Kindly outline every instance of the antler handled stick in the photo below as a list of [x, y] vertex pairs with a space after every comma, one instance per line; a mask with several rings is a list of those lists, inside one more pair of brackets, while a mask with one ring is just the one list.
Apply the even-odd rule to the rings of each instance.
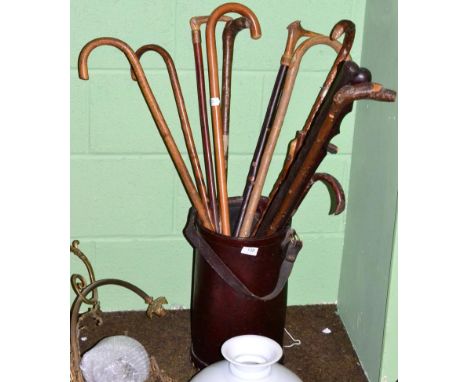
[[[213, 220], [216, 232], [220, 232], [218, 210], [216, 195], [215, 183], [211, 147], [208, 118], [206, 107], [206, 91], [204, 71], [200, 26], [208, 21], [209, 16], [197, 16], [190, 19], [190, 25], [192, 32], [192, 41], [194, 54], [199, 110], [199, 116], [201, 131], [201, 135], [203, 147], [204, 161], [210, 208], [210, 213]], [[233, 19], [228, 16], [221, 16], [219, 20], [227, 22]]]
[[309, 48], [315, 45], [322, 44], [330, 46], [336, 50], [341, 49], [341, 44], [330, 39], [329, 37], [321, 35], [315, 37], [311, 37], [304, 42], [296, 49], [290, 65], [276, 115], [263, 153], [255, 182], [246, 212], [244, 221], [240, 229], [239, 236], [244, 237], [250, 236], [254, 217], [266, 178], [268, 170], [284, 119], [287, 111], [292, 92], [302, 58]]
[[258, 236], [267, 235], [277, 231], [289, 221], [298, 207], [300, 202], [305, 196], [304, 191], [307, 187], [318, 166], [326, 155], [326, 148], [331, 139], [339, 133], [339, 127], [343, 118], [352, 108], [352, 103], [357, 100], [366, 99], [387, 102], [395, 101], [396, 92], [383, 88], [381, 84], [371, 83], [362, 83], [355, 85], [347, 85], [343, 87], [335, 94], [332, 104], [329, 109], [322, 111], [319, 125], [308, 135], [281, 188], [277, 195], [286, 196], [273, 200], [265, 214], [262, 222], [257, 233]]
[[234, 232], [234, 236], [238, 237], [246, 214], [247, 206], [249, 203], [257, 175], [259, 164], [265, 148], [265, 144], [268, 138], [276, 114], [281, 93], [283, 89], [286, 76], [296, 45], [300, 38], [318, 36], [316, 33], [303, 29], [301, 25], [300, 21], [295, 21], [287, 27], [288, 31], [288, 35], [285, 50], [281, 58], [280, 66], [272, 91], [257, 143], [251, 163], [244, 188], [241, 205]]
[[141, 91], [160, 134], [180, 177], [191, 203], [196, 210], [202, 224], [209, 229], [214, 229], [204, 205], [191, 178], [190, 174], [186, 166], [169, 129], [162, 113], [147, 80], [143, 69], [136, 54], [129, 45], [119, 39], [106, 37], [93, 40], [87, 43], [81, 50], [78, 61], [78, 69], [80, 79], [89, 80], [88, 67], [88, 59], [90, 54], [95, 48], [105, 45], [115, 47], [124, 53], [132, 68]]
[[256, 16], [250, 9], [243, 5], [238, 3], [226, 3], [216, 8], [209, 17], [206, 29], [207, 59], [208, 65], [210, 92], [210, 97], [212, 124], [214, 139], [214, 147], [218, 194], [220, 211], [221, 231], [224, 235], [231, 235], [229, 216], [227, 185], [222, 134], [222, 119], [220, 107], [220, 96], [218, 72], [218, 63], [216, 47], [215, 29], [217, 22], [222, 15], [229, 12], [235, 12], [247, 18], [250, 22], [250, 34], [253, 39], [257, 39], [261, 37], [261, 30], [259, 22]]
[[[139, 48], [136, 52], [137, 57], [141, 59], [142, 55], [149, 51], [152, 51], [159, 54], [163, 59], [166, 65], [175, 99], [178, 114], [184, 138], [199, 194], [205, 209], [209, 211], [208, 199], [203, 175], [198, 156], [189, 120], [186, 109], [181, 87], [180, 84], [175, 66], [171, 56], [163, 47], [155, 44], [148, 44]], [[132, 79], [136, 80], [133, 70], [132, 68], [131, 71]], [[213, 223], [212, 217], [209, 215], [212, 223]]]
[[226, 179], [228, 172], [228, 162], [229, 140], [230, 111], [231, 89], [232, 68], [234, 47], [234, 42], [237, 35], [240, 31], [249, 27], [249, 21], [244, 17], [240, 17], [226, 23], [223, 33], [222, 40], [223, 38], [223, 56], [222, 79], [222, 86], [221, 107], [223, 130], [223, 139], [224, 149], [225, 165]]

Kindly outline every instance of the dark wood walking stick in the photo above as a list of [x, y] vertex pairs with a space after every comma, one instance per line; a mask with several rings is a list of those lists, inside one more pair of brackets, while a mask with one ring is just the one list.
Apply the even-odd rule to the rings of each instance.
[[254, 217], [261, 195], [273, 154], [288, 107], [292, 92], [299, 69], [302, 58], [309, 48], [315, 45], [322, 44], [327, 45], [338, 51], [341, 49], [341, 44], [333, 40], [329, 37], [321, 35], [307, 38], [295, 51], [289, 67], [284, 86], [279, 103], [275, 118], [271, 127], [270, 131], [260, 163], [255, 181], [248, 205], [245, 214], [245, 218], [241, 226], [239, 233], [239, 237], [246, 237], [250, 236]]
[[243, 223], [252, 192], [261, 158], [270, 132], [271, 126], [275, 117], [280, 97], [284, 84], [286, 76], [296, 45], [300, 38], [305, 37], [319, 36], [315, 33], [304, 29], [301, 25], [300, 21], [295, 21], [287, 27], [288, 31], [288, 35], [285, 50], [281, 58], [280, 66], [272, 91], [257, 143], [251, 163], [244, 188], [242, 199], [242, 203], [235, 227], [234, 232], [234, 237], [239, 237], [241, 227]]
[[329, 193], [331, 200], [329, 215], [337, 215], [341, 214], [344, 210], [346, 205], [346, 200], [344, 191], [342, 186], [338, 180], [330, 174], [326, 173], [315, 173], [312, 178], [307, 185], [303, 193], [299, 199], [298, 205], [300, 205], [307, 194], [314, 184], [320, 181], [325, 185]]
[[355, 24], [349, 20], [341, 20], [333, 27], [330, 36], [331, 39], [336, 40], [344, 34], [345, 36], [342, 45], [342, 47], [337, 56], [331, 68], [307, 119], [304, 126], [305, 126], [304, 131], [306, 134], [310, 127], [315, 116], [323, 102], [325, 97], [327, 94], [330, 87], [337, 75], [339, 65], [344, 61], [350, 58], [350, 53], [355, 37]]
[[[209, 130], [209, 126], [207, 110], [206, 90], [205, 81], [203, 59], [200, 26], [207, 22], [209, 16], [198, 16], [190, 18], [190, 25], [192, 32], [192, 41], [194, 53], [195, 67], [199, 110], [199, 114], [204, 161], [209, 201], [211, 215], [217, 232], [220, 232], [218, 208], [216, 194], [213, 161], [211, 147], [211, 140]], [[228, 16], [221, 16], [219, 20], [227, 22], [233, 19]]]
[[179, 151], [153, 93], [146, 78], [144, 71], [136, 54], [129, 45], [119, 39], [103, 37], [93, 40], [87, 43], [81, 50], [78, 61], [78, 70], [80, 79], [89, 80], [88, 67], [88, 59], [91, 52], [96, 48], [103, 45], [112, 46], [118, 49], [124, 53], [132, 68], [141, 91], [160, 134], [173, 162], [192, 205], [196, 210], [203, 225], [209, 229], [214, 229], [204, 205], [199, 195], [188, 170]]
[[[267, 224], [268, 219], [272, 219], [272, 213], [270, 207], [274, 200], [287, 197], [287, 194], [279, 194], [280, 189], [282, 193], [287, 193], [287, 189], [281, 186], [289, 174], [290, 168], [296, 159], [299, 150], [296, 146], [300, 142], [302, 147], [306, 136], [304, 129], [296, 134], [296, 139], [289, 143], [289, 151], [282, 170], [279, 175], [271, 192], [270, 193], [268, 202], [253, 232], [253, 236], [257, 236], [261, 235], [260, 227]], [[366, 69], [361, 69], [357, 64], [350, 60], [339, 64], [338, 69], [338, 73], [334, 81], [331, 85], [321, 106], [319, 114], [322, 119], [325, 118], [325, 113], [331, 105], [333, 101], [333, 97], [339, 89], [348, 84], [351, 84], [356, 79], [362, 80], [361, 70], [368, 70]], [[312, 135], [309, 128], [307, 135]], [[369, 74], [368, 81], [371, 81], [371, 76]]]
[[[302, 130], [297, 132], [295, 138], [289, 143], [286, 157], [281, 171], [269, 195], [267, 208], [263, 211], [266, 211], [271, 201], [275, 196], [289, 169], [289, 168], [302, 145], [305, 137], [319, 109], [324, 103], [325, 97], [329, 96], [329, 103], [335, 94], [330, 94], [329, 90], [337, 74], [341, 62], [351, 60], [350, 52], [354, 41], [355, 33], [355, 24], [348, 20], [341, 20], [333, 27], [329, 37], [334, 40], [338, 39], [343, 34], [345, 34], [343, 44], [339, 50], [336, 58], [314, 103]], [[338, 149], [335, 145], [330, 144], [327, 148], [328, 152], [332, 153], [336, 153]], [[253, 232], [255, 234], [262, 218], [258, 222], [256, 227]], [[307, 50], [307, 45], [302, 48]], [[370, 76], [366, 81], [371, 81]], [[357, 71], [359, 66], [355, 65]], [[344, 82], [341, 86], [347, 85]], [[340, 88], [338, 87], [335, 92]]]
[[[152, 51], [159, 54], [163, 59], [166, 65], [175, 99], [178, 114], [183, 134], [196, 183], [199, 195], [206, 210], [209, 211], [208, 198], [203, 175], [192, 132], [182, 92], [175, 65], [169, 53], [161, 46], [153, 44], [141, 46], [136, 52], [137, 57], [141, 60], [141, 56], [148, 51]], [[132, 69], [131, 70], [132, 79], [136, 80], [136, 79]], [[209, 213], [212, 224], [213, 223], [213, 219]]]
[[[275, 197], [278, 190], [285, 178], [289, 169], [301, 147], [303, 143], [310, 126], [305, 125], [301, 131], [297, 131], [294, 139], [289, 143], [286, 157], [281, 171], [269, 195], [269, 200], [265, 209], [266, 212], [270, 203]], [[341, 77], [341, 81], [334, 86], [335, 90], [334, 91], [329, 91], [323, 101], [319, 109], [327, 105], [331, 104], [333, 97], [337, 90], [346, 85], [366, 82], [370, 82], [372, 78], [371, 73], [365, 68], [359, 68], [359, 66], [352, 61], [348, 61], [346, 65], [349, 72], [349, 76]], [[326, 151], [335, 155], [339, 149], [334, 145], [329, 143]], [[257, 229], [262, 219], [261, 217], [257, 223], [257, 227], [254, 231], [254, 235], [257, 231]]]
[[261, 30], [260, 25], [256, 16], [250, 9], [243, 5], [238, 3], [226, 3], [216, 8], [211, 14], [207, 22], [206, 33], [207, 56], [210, 91], [210, 99], [213, 135], [217, 186], [220, 212], [221, 228], [222, 233], [229, 236], [231, 234], [229, 216], [228, 197], [223, 144], [222, 137], [222, 120], [220, 106], [220, 94], [218, 72], [218, 63], [216, 46], [215, 29], [217, 22], [222, 15], [231, 12], [238, 13], [247, 18], [250, 22], [250, 34], [253, 39], [257, 39], [261, 37]]
[[229, 140], [230, 109], [232, 68], [234, 47], [234, 42], [237, 35], [242, 29], [249, 28], [249, 22], [245, 17], [241, 17], [234, 20], [227, 22], [224, 29], [222, 38], [223, 40], [223, 56], [222, 79], [221, 107], [223, 130], [223, 139], [224, 149], [225, 165], [226, 179], [228, 172], [228, 162]]
[[[307, 187], [317, 168], [326, 155], [326, 148], [331, 139], [338, 134], [341, 122], [345, 115], [351, 111], [353, 102], [357, 100], [366, 99], [387, 102], [395, 101], [396, 92], [383, 88], [381, 84], [371, 83], [361, 83], [356, 85], [347, 85], [343, 87], [334, 95], [332, 105], [326, 110], [322, 110], [317, 119], [317, 128], [313, 126], [304, 143], [277, 195], [270, 205], [256, 235], [261, 236], [270, 234], [281, 228], [294, 214], [305, 195], [304, 191]], [[283, 193], [281, 188], [288, 191]]]

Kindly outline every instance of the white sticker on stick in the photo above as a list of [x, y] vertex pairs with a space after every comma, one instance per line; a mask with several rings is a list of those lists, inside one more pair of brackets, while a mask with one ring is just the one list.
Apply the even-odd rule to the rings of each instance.
[[258, 247], [243, 247], [241, 251], [241, 253], [247, 255], [252, 256], [256, 256], [258, 251]]
[[221, 102], [219, 97], [214, 97], [210, 99], [211, 106], [219, 106]]

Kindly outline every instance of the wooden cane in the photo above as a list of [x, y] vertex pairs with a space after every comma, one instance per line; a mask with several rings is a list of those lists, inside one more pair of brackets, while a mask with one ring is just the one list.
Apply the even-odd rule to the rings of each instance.
[[250, 34], [253, 39], [257, 39], [261, 37], [261, 30], [260, 25], [256, 16], [250, 9], [243, 5], [238, 3], [226, 3], [216, 8], [211, 14], [207, 22], [206, 33], [207, 57], [209, 78], [211, 113], [212, 122], [215, 159], [216, 175], [220, 211], [221, 231], [224, 235], [231, 235], [229, 216], [228, 198], [223, 145], [222, 138], [222, 120], [220, 106], [220, 94], [218, 72], [218, 63], [216, 45], [215, 29], [217, 22], [222, 15], [229, 12], [235, 12], [247, 18], [250, 22]]
[[[291, 153], [288, 153], [287, 161], [289, 161], [289, 165], [286, 172], [284, 166], [270, 194], [270, 197], [261, 217], [259, 218], [256, 226], [253, 231], [253, 236], [260, 237], [264, 232], [264, 227], [268, 226], [269, 221], [273, 220], [274, 212], [270, 208], [275, 200], [287, 197], [287, 189], [282, 186], [291, 169], [291, 167], [296, 159], [299, 150], [295, 147], [299, 141], [299, 138], [290, 144]], [[328, 92], [320, 109], [320, 115], [323, 120], [324, 114], [333, 101], [333, 97], [340, 88], [351, 83], [357, 77], [360, 72], [359, 66], [351, 60], [348, 60], [338, 66], [338, 73]], [[302, 144], [306, 136], [297, 134], [296, 137], [301, 136]], [[309, 128], [307, 136], [312, 134]]]
[[[317, 120], [317, 128], [314, 127], [308, 135], [282, 186], [283, 189], [288, 189], [287, 193], [277, 193], [288, 197], [277, 198], [272, 202], [260, 228], [258, 232], [259, 236], [268, 235], [280, 229], [290, 220], [299, 206], [298, 204], [304, 197], [304, 191], [327, 152], [326, 148], [331, 139], [339, 133], [339, 128], [342, 120], [352, 109], [352, 103], [357, 100], [366, 99], [387, 102], [395, 101], [396, 92], [383, 88], [381, 84], [371, 83], [363, 83], [356, 85], [347, 85], [341, 88], [335, 95], [331, 107], [321, 112]], [[269, 214], [274, 218], [269, 222], [268, 218]]]
[[355, 24], [349, 20], [341, 20], [333, 27], [329, 37], [333, 40], [336, 40], [344, 34], [345, 35], [342, 46], [332, 66], [320, 91], [304, 125], [304, 133], [306, 133], [310, 127], [315, 116], [323, 102], [325, 97], [327, 94], [329, 89], [337, 74], [340, 63], [351, 58], [350, 53], [355, 37]]
[[236, 37], [239, 32], [244, 29], [249, 28], [249, 22], [245, 17], [241, 17], [226, 23], [222, 36], [223, 44], [223, 58], [222, 75], [221, 108], [223, 131], [223, 141], [225, 164], [226, 180], [228, 176], [228, 162], [229, 140], [230, 112], [231, 90], [234, 43]]
[[[332, 29], [330, 35], [330, 39], [335, 40], [345, 34], [344, 41], [339, 50], [335, 49], [338, 53], [321, 89], [312, 107], [308, 117], [301, 131], [296, 132], [296, 137], [289, 143], [286, 157], [281, 171], [269, 195], [268, 204], [264, 211], [268, 210], [268, 205], [275, 196], [288, 171], [290, 166], [302, 145], [304, 138], [308, 131], [319, 109], [322, 105], [326, 96], [329, 96], [331, 101], [334, 94], [329, 94], [329, 89], [337, 74], [338, 68], [341, 62], [351, 60], [350, 52], [354, 41], [355, 31], [355, 26], [350, 20], [340, 20]], [[332, 153], [336, 153], [337, 149], [335, 145], [330, 144], [327, 150]], [[308, 49], [305, 44], [301, 49]], [[257, 224], [257, 228], [262, 219], [261, 217]], [[254, 233], [258, 230], [255, 227]]]
[[[198, 99], [199, 115], [204, 162], [210, 209], [210, 214], [216, 228], [216, 232], [220, 232], [218, 207], [216, 195], [212, 153], [207, 110], [206, 91], [203, 58], [200, 27], [208, 21], [208, 16], [197, 16], [190, 19], [190, 23], [194, 56]], [[221, 16], [219, 20], [227, 22], [233, 19], [228, 16]]]
[[[176, 104], [178, 114], [184, 138], [198, 191], [205, 209], [209, 212], [208, 198], [203, 175], [190, 124], [186, 108], [182, 91], [173, 59], [167, 51], [161, 46], [154, 44], [148, 44], [139, 48], [136, 52], [137, 57], [141, 60], [142, 55], [149, 51], [152, 51], [159, 54], [163, 59], [166, 65], [170, 80]], [[136, 79], [132, 69], [131, 70], [132, 79], [136, 80]], [[214, 223], [211, 214], [209, 214], [210, 220], [212, 224]]]
[[240, 229], [239, 236], [244, 237], [250, 236], [254, 217], [261, 195], [271, 160], [288, 107], [292, 92], [299, 69], [302, 58], [309, 48], [315, 45], [322, 44], [330, 46], [339, 51], [341, 47], [339, 43], [326, 36], [321, 35], [308, 38], [296, 50], [290, 63], [283, 90], [279, 103], [275, 119], [274, 119], [268, 139], [263, 153], [255, 182], [245, 215], [245, 219]]
[[287, 26], [288, 35], [285, 49], [280, 62], [280, 66], [272, 91], [260, 132], [256, 147], [254, 153], [249, 169], [243, 192], [242, 201], [234, 231], [234, 236], [239, 238], [240, 229], [244, 220], [248, 203], [249, 203], [257, 174], [259, 164], [265, 148], [265, 144], [268, 138], [273, 121], [275, 117], [281, 92], [283, 89], [285, 79], [297, 42], [303, 37], [308, 37], [319, 36], [314, 32], [306, 30], [302, 27], [300, 21], [295, 21]]
[[92, 40], [83, 47], [80, 53], [78, 61], [78, 70], [80, 79], [89, 80], [88, 67], [88, 59], [91, 52], [96, 48], [103, 45], [112, 46], [118, 49], [124, 53], [132, 68], [141, 91], [160, 134], [178, 173], [187, 194], [192, 205], [196, 210], [201, 223], [208, 229], [214, 230], [209, 218], [208, 213], [204, 206], [186, 166], [169, 129], [153, 93], [146, 78], [144, 71], [136, 54], [129, 45], [119, 39], [105, 37]]
[[312, 178], [307, 185], [300, 197], [298, 201], [298, 205], [300, 205], [307, 194], [315, 183], [320, 182], [325, 185], [330, 196], [331, 202], [330, 206], [329, 215], [337, 215], [341, 214], [344, 210], [346, 206], [346, 200], [344, 191], [342, 186], [338, 180], [333, 176], [327, 173], [315, 173]]

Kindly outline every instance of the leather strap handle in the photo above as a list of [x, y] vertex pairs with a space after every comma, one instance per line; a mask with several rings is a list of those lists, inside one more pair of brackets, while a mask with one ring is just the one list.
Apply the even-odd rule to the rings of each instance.
[[302, 241], [298, 239], [296, 232], [292, 229], [288, 230], [282, 245], [284, 255], [284, 259], [281, 265], [277, 282], [272, 292], [264, 296], [259, 296], [251, 291], [231, 270], [219, 257], [198, 231], [195, 225], [195, 214], [191, 210], [186, 226], [183, 231], [184, 235], [188, 241], [199, 253], [217, 274], [230, 286], [239, 293], [251, 298], [265, 302], [273, 299], [279, 295], [283, 289], [290, 275], [297, 256], [302, 247]]

